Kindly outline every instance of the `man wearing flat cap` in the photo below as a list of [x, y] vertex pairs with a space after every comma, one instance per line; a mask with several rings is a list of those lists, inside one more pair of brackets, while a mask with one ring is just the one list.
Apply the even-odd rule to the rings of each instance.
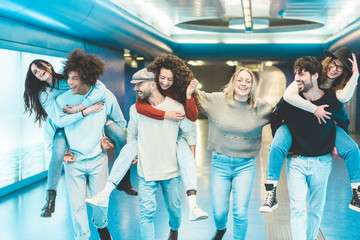
[[[169, 239], [177, 239], [177, 231], [180, 226], [181, 220], [181, 214], [179, 194], [180, 173], [177, 161], [176, 150], [176, 144], [179, 131], [181, 128], [189, 145], [196, 145], [196, 137], [195, 124], [186, 118], [178, 122], [167, 120], [155, 120], [138, 113], [134, 104], [130, 109], [130, 118], [127, 137], [129, 142], [137, 137], [138, 139], [138, 165], [140, 205], [140, 226], [142, 239], [155, 239], [154, 223], [153, 223], [156, 206], [156, 200], [155, 195], [160, 186], [161, 187], [169, 215], [170, 235]], [[131, 83], [135, 84], [134, 88], [140, 99], [148, 101], [152, 107], [165, 111], [179, 111], [184, 113], [184, 108], [180, 103], [168, 97], [163, 96], [160, 92], [155, 81], [155, 75], [144, 68], [134, 74]]]

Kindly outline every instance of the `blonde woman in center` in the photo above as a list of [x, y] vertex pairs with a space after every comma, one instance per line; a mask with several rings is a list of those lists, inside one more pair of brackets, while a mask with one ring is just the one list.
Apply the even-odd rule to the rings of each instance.
[[[234, 220], [233, 235], [233, 239], [245, 239], [248, 223], [248, 207], [253, 186], [256, 166], [255, 163], [255, 157], [259, 152], [261, 144], [262, 130], [265, 125], [269, 123], [271, 113], [273, 109], [273, 105], [257, 98], [256, 87], [257, 89], [256, 79], [252, 71], [246, 68], [239, 68], [233, 75], [228, 83], [221, 92], [207, 93], [199, 90], [202, 112], [208, 117], [209, 123], [208, 149], [212, 150], [211, 169], [211, 178], [214, 221], [217, 229], [213, 238], [214, 240], [222, 239], [226, 231], [226, 225], [228, 217], [230, 201], [230, 193], [233, 192], [233, 216]], [[191, 85], [195, 92], [198, 81], [192, 80]]]

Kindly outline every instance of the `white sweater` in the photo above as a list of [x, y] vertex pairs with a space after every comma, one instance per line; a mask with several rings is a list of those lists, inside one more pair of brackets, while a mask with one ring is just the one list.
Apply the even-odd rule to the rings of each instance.
[[[186, 118], [179, 122], [174, 122], [166, 119], [162, 120], [156, 120], [137, 113], [135, 105], [132, 105], [130, 109], [130, 118], [127, 131], [128, 142], [137, 137], [138, 139], [138, 174], [147, 181], [157, 181], [170, 179], [179, 176], [179, 170], [176, 153], [176, 145], [179, 129], [183, 131], [185, 137], [189, 145], [196, 145], [196, 124]], [[155, 108], [165, 111], [180, 111], [184, 113], [184, 108], [180, 103], [170, 98], [166, 97], [163, 102], [156, 106]]]
[[[314, 113], [316, 110], [318, 106], [303, 98], [299, 95], [299, 91], [297, 83], [294, 80], [287, 88], [284, 93], [284, 100], [290, 104], [294, 106], [302, 109], [309, 112]], [[336, 91], [336, 96], [338, 100], [342, 103], [345, 103], [349, 101], [353, 95], [354, 92], [357, 85], [357, 81], [359, 76], [359, 72], [354, 72], [349, 80], [343, 89], [339, 90]], [[331, 86], [329, 78], [328, 81], [324, 85], [319, 87], [325, 89], [329, 89]]]

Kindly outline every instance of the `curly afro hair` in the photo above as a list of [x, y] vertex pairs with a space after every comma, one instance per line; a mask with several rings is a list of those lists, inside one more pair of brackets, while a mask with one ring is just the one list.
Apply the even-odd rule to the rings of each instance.
[[[183, 60], [176, 56], [171, 54], [165, 54], [157, 57], [150, 63], [147, 69], [155, 74], [155, 80], [159, 89], [163, 94], [164, 92], [159, 85], [159, 78], [161, 69], [164, 68], [172, 71], [173, 75], [173, 80], [174, 78], [173, 84], [167, 91], [170, 95], [178, 98], [179, 103], [184, 103], [186, 100], [186, 92], [187, 88], [190, 83], [194, 78], [194, 76], [192, 72]], [[199, 110], [201, 109], [200, 104], [199, 96], [196, 90], [192, 95], [195, 100], [196, 105]]]
[[64, 76], [68, 76], [71, 71], [77, 71], [81, 77], [83, 82], [90, 85], [95, 85], [100, 76], [104, 74], [106, 70], [104, 61], [97, 55], [93, 54], [84, 54], [84, 50], [76, 49], [68, 54], [68, 58], [64, 65]]

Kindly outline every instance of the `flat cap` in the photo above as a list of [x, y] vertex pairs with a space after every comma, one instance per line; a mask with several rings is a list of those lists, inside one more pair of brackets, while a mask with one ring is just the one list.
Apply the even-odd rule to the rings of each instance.
[[134, 84], [144, 81], [153, 81], [155, 80], [155, 76], [154, 73], [151, 72], [146, 69], [148, 68], [144, 68], [138, 71], [133, 74], [132, 79], [130, 82]]

